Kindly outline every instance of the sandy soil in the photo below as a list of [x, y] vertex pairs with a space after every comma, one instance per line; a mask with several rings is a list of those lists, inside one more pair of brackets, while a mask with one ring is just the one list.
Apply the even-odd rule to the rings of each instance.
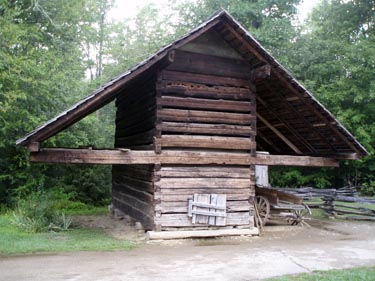
[[93, 224], [115, 235], [122, 231], [128, 231], [127, 235], [123, 233], [117, 238], [130, 238], [138, 242], [139, 246], [133, 251], [63, 253], [45, 254], [0, 258], [0, 280], [102, 280], [106, 281], [123, 280], [219, 280], [257, 280], [270, 277], [298, 273], [375, 264], [375, 224], [348, 222], [313, 222], [311, 227], [269, 226], [261, 237], [247, 237], [150, 242], [142, 241], [141, 231], [115, 220], [108, 222], [108, 218], [97, 219], [103, 223], [99, 226], [97, 221], [86, 217], [81, 219], [81, 223]]

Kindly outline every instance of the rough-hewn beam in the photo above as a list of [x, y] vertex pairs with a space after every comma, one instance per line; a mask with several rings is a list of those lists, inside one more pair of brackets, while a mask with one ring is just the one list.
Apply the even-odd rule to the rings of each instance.
[[33, 143], [29, 143], [27, 147], [30, 152], [38, 152], [40, 149], [40, 143], [38, 142], [31, 142]]
[[256, 114], [260, 121], [263, 123], [270, 129], [282, 140], [296, 153], [298, 154], [302, 154], [302, 152], [290, 141], [277, 129], [273, 126], [263, 117], [258, 113]]
[[251, 74], [251, 78], [253, 82], [257, 82], [261, 80], [269, 78], [271, 74], [271, 66], [268, 64], [261, 66], [253, 70], [252, 70]]
[[101, 150], [79, 149], [49, 149], [45, 148], [37, 152], [31, 152], [30, 161], [42, 163], [74, 163], [97, 164], [151, 164], [155, 163], [172, 164], [184, 164], [201, 165], [206, 164], [250, 165], [254, 164], [263, 165], [288, 166], [335, 167], [339, 166], [338, 161], [334, 159], [321, 157], [299, 156], [271, 155], [257, 154], [255, 157], [245, 153], [217, 152], [176, 151], [164, 151], [160, 154], [157, 154], [153, 151], [117, 150]]

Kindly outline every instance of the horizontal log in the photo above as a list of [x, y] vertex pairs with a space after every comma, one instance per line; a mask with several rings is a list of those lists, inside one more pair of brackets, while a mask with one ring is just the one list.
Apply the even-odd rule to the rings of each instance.
[[216, 123], [223, 124], [246, 125], [252, 125], [256, 120], [256, 116], [251, 114], [229, 113], [225, 112], [207, 111], [190, 110], [176, 109], [163, 109], [157, 112], [158, 116], [163, 121], [177, 122]]
[[178, 135], [177, 135], [162, 135], [162, 138], [156, 138], [155, 141], [163, 147], [175, 147], [196, 148], [219, 149], [250, 150], [256, 148], [256, 143], [249, 138], [227, 137], [205, 136]]
[[131, 188], [144, 191], [152, 194], [154, 191], [154, 186], [153, 182], [149, 181], [142, 180], [134, 178], [129, 177], [128, 175], [124, 174], [125, 175], [116, 176], [113, 178], [113, 182], [124, 185]]
[[243, 79], [227, 77], [215, 76], [217, 75], [198, 74], [185, 72], [173, 71], [164, 70], [161, 74], [162, 80], [182, 81], [187, 82], [198, 83], [206, 85], [230, 86], [243, 87], [250, 87], [250, 83], [248, 79]]
[[250, 178], [246, 179], [230, 178], [161, 178], [157, 185], [163, 188], [172, 188], [176, 189], [181, 188], [210, 188], [208, 189], [217, 188], [250, 188], [253, 184]]
[[134, 135], [123, 137], [116, 137], [115, 140], [115, 146], [118, 147], [125, 147], [131, 145], [140, 145], [149, 144], [153, 143], [153, 139], [155, 135], [156, 130], [154, 129], [150, 129], [152, 130], [145, 131]]
[[215, 237], [236, 236], [248, 236], [259, 235], [259, 230], [256, 228], [242, 229], [238, 229], [232, 228], [234, 229], [211, 230], [199, 230], [169, 231], [162, 231], [158, 232], [154, 231], [147, 231], [147, 238], [150, 240], [165, 240], [176, 239], [199, 238]]
[[259, 154], [252, 156], [247, 153], [223, 152], [208, 152], [186, 151], [168, 151], [164, 150], [161, 154], [157, 154], [153, 151], [117, 150], [103, 150], [81, 149], [43, 148], [38, 152], [30, 152], [30, 162], [49, 163], [71, 163], [94, 164], [153, 164], [157, 163], [168, 164], [188, 164], [192, 165], [196, 164], [203, 165], [215, 164], [222, 165], [250, 165], [254, 164], [259, 165], [300, 166], [305, 166], [318, 167], [322, 166], [331, 167], [338, 167], [339, 163], [337, 160], [328, 158], [304, 156], [269, 155]]
[[[173, 202], [163, 201], [160, 203], [155, 205], [155, 211], [157, 211], [161, 213], [187, 213], [188, 211], [188, 202], [187, 200], [185, 201], [179, 201]], [[228, 213], [233, 212], [238, 212], [249, 211], [251, 207], [248, 200], [244, 200], [242, 201], [227, 201], [227, 211]]]
[[202, 74], [206, 74], [218, 76], [238, 78], [245, 79], [250, 79], [251, 75], [251, 66], [247, 61], [238, 59], [226, 58], [215, 56], [196, 53], [183, 51], [179, 50], [175, 50], [175, 55], [174, 62], [165, 69], [172, 70]]
[[200, 84], [189, 83], [185, 82], [163, 81], [163, 85], [159, 85], [159, 90], [161, 94], [185, 97], [204, 98], [208, 99], [225, 100], [229, 100], [248, 101], [252, 99], [256, 100], [255, 99], [255, 95], [250, 89], [246, 88], [231, 87], [219, 86], [211, 87]]
[[142, 225], [146, 230], [150, 230], [154, 229], [154, 218], [145, 213], [141, 210], [137, 209], [123, 201], [119, 199], [115, 198], [113, 198], [112, 203], [116, 209], [118, 209], [125, 214], [130, 216], [131, 217], [136, 221], [140, 222]]
[[190, 187], [184, 188], [180, 187], [174, 188], [171, 187], [165, 188], [162, 186], [157, 186], [161, 188], [160, 189], [159, 193], [162, 195], [192, 195], [195, 193], [206, 193], [208, 192], [214, 194], [223, 194], [242, 195], [242, 198], [248, 198], [251, 194], [251, 185], [250, 185], [246, 188], [224, 187], [214, 187], [210, 186], [200, 187]]
[[154, 207], [153, 203], [148, 203], [142, 200], [140, 200], [136, 197], [130, 195], [124, 192], [120, 192], [116, 190], [112, 192], [112, 198], [117, 200], [128, 205], [129, 206], [134, 208], [146, 214], [151, 217], [153, 217], [154, 213]]
[[[159, 222], [161, 223], [162, 227], [193, 227], [195, 226], [199, 227], [206, 224], [192, 224], [191, 220], [190, 219], [187, 215], [188, 214], [162, 214], [158, 221]], [[235, 213], [228, 213], [226, 219], [226, 226], [247, 225], [250, 227], [250, 219], [252, 218], [249, 213], [250, 212], [239, 212]]]
[[124, 137], [135, 135], [151, 129], [155, 128], [156, 116], [154, 113], [152, 117], [146, 118], [139, 122], [134, 124], [130, 124], [127, 126], [128, 124], [125, 122], [122, 123], [122, 127], [116, 126], [115, 137], [115, 138], [119, 138]]
[[[161, 193], [162, 192], [155, 192], [155, 196], [154, 194], [155, 199], [164, 202], [187, 202], [187, 200], [192, 199], [193, 199], [193, 195], [190, 189], [189, 193], [187, 192], [184, 194], [172, 191], [175, 194], [165, 194], [165, 192]], [[227, 196], [227, 200], [230, 201], [245, 201], [249, 200], [250, 197], [254, 196], [254, 191], [250, 190], [249, 189], [248, 193], [243, 192], [242, 193], [243, 189], [240, 194], [234, 193], [230, 190], [220, 189], [222, 190], [219, 189], [215, 190], [216, 195], [217, 194], [226, 194]], [[208, 191], [203, 189], [202, 188], [203, 192], [201, 193], [205, 193]]]
[[205, 178], [203, 177], [212, 178], [250, 178], [251, 173], [250, 168], [243, 168], [239, 167], [239, 168], [234, 167], [232, 168], [212, 166], [210, 167], [193, 166], [179, 167], [167, 167], [163, 166], [160, 171], [154, 172], [159, 176], [165, 178]]
[[338, 201], [349, 202], [363, 203], [366, 204], [366, 203], [371, 204], [375, 204], [375, 199], [361, 198], [360, 197], [344, 196], [337, 195], [334, 199]]
[[[123, 175], [137, 179], [147, 181], [151, 181], [155, 180], [154, 173], [153, 169], [154, 169], [153, 165], [147, 165], [150, 166], [149, 169], [143, 169], [142, 165], [114, 165], [112, 169], [112, 178], [115, 178], [123, 176]], [[141, 166], [142, 167], [137, 167], [137, 166]]]
[[190, 123], [168, 122], [163, 122], [156, 127], [163, 132], [172, 133], [186, 133], [191, 134], [214, 135], [239, 136], [255, 136], [256, 132], [251, 126], [228, 125], [222, 124], [210, 124]]
[[237, 101], [217, 100], [197, 98], [181, 97], [162, 96], [162, 97], [157, 99], [157, 104], [164, 107], [177, 108], [193, 109], [210, 110], [214, 110], [224, 112], [241, 112], [246, 113], [255, 111], [255, 104], [247, 101]]
[[124, 185], [124, 184], [113, 181], [112, 184], [112, 192], [122, 192], [129, 195], [134, 197], [138, 199], [139, 200], [152, 204], [153, 204], [154, 200], [154, 195], [150, 193], [137, 189], [139, 188], [135, 188], [128, 186]]
[[156, 104], [144, 111], [139, 111], [131, 116], [127, 118], [119, 120], [116, 120], [116, 128], [123, 129], [123, 128], [130, 127], [135, 125], [139, 125], [140, 123], [146, 119], [151, 119], [155, 117], [156, 115]]
[[140, 111], [145, 111], [149, 108], [156, 104], [156, 93], [154, 92], [147, 95], [137, 93], [133, 95], [139, 98], [132, 103], [124, 103], [120, 104], [117, 106], [116, 117], [116, 121], [128, 118]]
[[363, 210], [357, 211], [351, 210], [337, 209], [336, 207], [332, 210], [338, 214], [348, 214], [357, 215], [374, 216], [375, 218], [375, 214], [373, 210], [366, 210], [368, 211]]

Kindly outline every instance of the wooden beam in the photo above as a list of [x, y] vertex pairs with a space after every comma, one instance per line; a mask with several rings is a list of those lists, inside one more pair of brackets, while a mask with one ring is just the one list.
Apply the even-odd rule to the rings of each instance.
[[165, 150], [158, 154], [153, 151], [117, 150], [105, 150], [73, 149], [43, 148], [38, 152], [31, 152], [30, 161], [38, 163], [72, 163], [95, 164], [152, 164], [156, 163], [167, 164], [178, 164], [207, 165], [211, 164], [218, 165], [254, 165], [293, 166], [328, 167], [338, 167], [340, 163], [336, 160], [331, 158], [304, 156], [272, 155], [258, 154], [252, 157], [249, 153], [226, 152], [208, 152], [186, 151], [171, 151]]
[[200, 230], [178, 231], [158, 231], [160, 232], [152, 231], [147, 231], [147, 238], [150, 240], [163, 240], [176, 239], [199, 238], [213, 237], [234, 236], [240, 236], [244, 235], [248, 236], [259, 235], [259, 232], [257, 228], [251, 228], [246, 229], [231, 229], [211, 230], [213, 229], [207, 230]]
[[[281, 118], [279, 113], [278, 115], [272, 108], [272, 106], [271, 106], [261, 98], [260, 97], [256, 97], [257, 101], [259, 101], [258, 106], [260, 102], [274, 117], [278, 120], [294, 135], [297, 140], [298, 138], [298, 142], [302, 143], [310, 152], [310, 153], [315, 154], [316, 152], [314, 148], [307, 142], [305, 140], [290, 124], [284, 120], [286, 119]], [[259, 105], [258, 107], [258, 111], [262, 111], [259, 109]]]
[[40, 149], [40, 143], [38, 142], [32, 142], [28, 144], [27, 149], [31, 152], [38, 152]]
[[253, 82], [257, 82], [261, 80], [269, 78], [271, 74], [271, 66], [268, 64], [261, 66], [251, 71], [251, 78]]
[[302, 154], [302, 152], [291, 142], [277, 129], [273, 126], [263, 117], [258, 113], [257, 112], [257, 117], [270, 129], [281, 139], [296, 153], [298, 154]]

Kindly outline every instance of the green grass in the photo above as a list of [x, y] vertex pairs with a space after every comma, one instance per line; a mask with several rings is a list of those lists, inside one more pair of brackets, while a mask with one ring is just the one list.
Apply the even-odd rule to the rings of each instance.
[[94, 206], [86, 205], [82, 208], [78, 209], [61, 209], [61, 211], [70, 216], [79, 215], [107, 215], [108, 213], [108, 207], [106, 206], [102, 206], [98, 207]]
[[289, 275], [275, 278], [267, 279], [267, 281], [349, 281], [356, 280], [371, 281], [375, 280], [375, 266], [370, 267], [362, 267], [350, 269], [340, 270], [316, 271], [310, 274], [305, 273], [296, 275]]
[[128, 241], [114, 239], [102, 231], [82, 228], [78, 228], [63, 232], [29, 233], [22, 232], [15, 226], [11, 224], [11, 215], [7, 214], [2, 214], [0, 217], [0, 255], [19, 254], [39, 252], [56, 252], [79, 251], [100, 251], [123, 250], [133, 249], [134, 245]]

